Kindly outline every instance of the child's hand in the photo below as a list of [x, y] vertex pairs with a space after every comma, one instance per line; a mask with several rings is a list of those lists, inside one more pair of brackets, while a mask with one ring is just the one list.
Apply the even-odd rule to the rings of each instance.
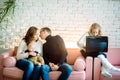
[[54, 64], [55, 63], [51, 63], [50, 61], [49, 65], [52, 70], [53, 71], [54, 71], [58, 70], [59, 66]]
[[58, 65], [55, 65], [51, 67], [52, 71], [57, 71], [59, 67]]
[[36, 56], [40, 56], [40, 54], [36, 54]]
[[50, 62], [49, 65], [51, 67], [55, 66], [53, 65], [55, 64]]
[[37, 62], [37, 65], [41, 66], [42, 64], [39, 62]]

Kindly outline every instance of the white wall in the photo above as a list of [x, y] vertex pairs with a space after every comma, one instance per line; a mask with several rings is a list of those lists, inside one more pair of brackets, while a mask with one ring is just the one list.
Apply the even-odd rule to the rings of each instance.
[[13, 17], [9, 16], [8, 18], [10, 18], [11, 22], [10, 21], [9, 25], [5, 25], [5, 21], [4, 23], [3, 21], [2, 28], [0, 28], [0, 47], [5, 48], [11, 48], [18, 45], [22, 38], [25, 33], [29, 27], [33, 25], [38, 27], [40, 28], [44, 26], [47, 26], [51, 28], [53, 32], [53, 35], [58, 34], [63, 37], [67, 47], [77, 47], [76, 43], [81, 36], [87, 31], [92, 23], [96, 22], [100, 24], [102, 26], [103, 32], [105, 35], [109, 36], [109, 47], [113, 47], [114, 48], [118, 47], [120, 48], [120, 24], [120, 1], [118, 0], [16, 0], [15, 14]]

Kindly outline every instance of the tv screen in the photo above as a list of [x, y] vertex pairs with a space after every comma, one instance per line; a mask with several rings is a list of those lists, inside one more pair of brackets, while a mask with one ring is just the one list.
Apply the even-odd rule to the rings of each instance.
[[89, 52], [87, 53], [92, 52], [107, 52], [108, 50], [108, 37], [106, 36], [87, 36], [86, 39], [86, 52]]

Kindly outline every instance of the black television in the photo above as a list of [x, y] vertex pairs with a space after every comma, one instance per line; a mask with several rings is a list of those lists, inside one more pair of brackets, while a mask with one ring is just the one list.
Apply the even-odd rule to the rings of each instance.
[[86, 51], [87, 53], [96, 52], [107, 52], [108, 50], [108, 37], [106, 36], [86, 36]]

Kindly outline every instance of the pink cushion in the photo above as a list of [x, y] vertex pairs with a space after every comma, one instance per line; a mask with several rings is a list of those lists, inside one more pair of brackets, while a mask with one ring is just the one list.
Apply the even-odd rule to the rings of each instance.
[[86, 79], [86, 75], [85, 71], [72, 71], [72, 72], [68, 80], [92, 80], [90, 79]]
[[[72, 71], [72, 72], [68, 80], [85, 80], [85, 71]], [[60, 71], [52, 71], [48, 74], [50, 75], [50, 80], [58, 80], [59, 77], [61, 73]]]
[[3, 57], [4, 56], [0, 55], [0, 68], [3, 64]]
[[85, 68], [85, 62], [83, 58], [79, 57], [80, 58], [77, 58], [74, 64], [74, 70], [79, 71], [83, 71]]
[[4, 66], [7, 67], [11, 67], [15, 66], [16, 63], [16, 59], [13, 57], [8, 57], [4, 59], [3, 62]]
[[17, 46], [15, 47], [14, 48], [13, 56], [16, 56], [17, 54], [18, 47]]
[[23, 71], [16, 67], [13, 67], [9, 68], [4, 68], [3, 71], [3, 75], [9, 77], [14, 78], [21, 79], [23, 75]]
[[73, 65], [75, 61], [77, 58], [77, 57], [81, 56], [81, 54], [79, 48], [67, 48], [68, 55], [67, 56], [67, 63]]
[[[12, 79], [13, 80], [14, 77], [16, 79], [14, 80], [18, 79], [16, 80], [21, 79], [22, 79], [23, 73], [24, 72], [16, 67], [12, 67], [10, 68], [4, 68], [3, 71], [3, 75], [6, 77], [11, 77]], [[86, 78], [86, 76], [85, 71], [72, 71], [72, 72], [68, 80], [85, 80]], [[50, 75], [50, 80], [58, 80], [59, 77], [61, 73], [60, 71], [52, 71], [48, 74]], [[41, 80], [41, 79], [40, 78], [40, 80]]]
[[58, 79], [61, 74], [61, 72], [59, 71], [52, 71], [49, 73], [50, 79], [51, 80], [58, 80]]
[[0, 67], [0, 75], [2, 75], [3, 67]]
[[116, 66], [120, 66], [120, 56], [119, 58], [120, 54], [120, 48], [109, 48], [107, 53], [108, 59], [110, 62], [112, 64]]

